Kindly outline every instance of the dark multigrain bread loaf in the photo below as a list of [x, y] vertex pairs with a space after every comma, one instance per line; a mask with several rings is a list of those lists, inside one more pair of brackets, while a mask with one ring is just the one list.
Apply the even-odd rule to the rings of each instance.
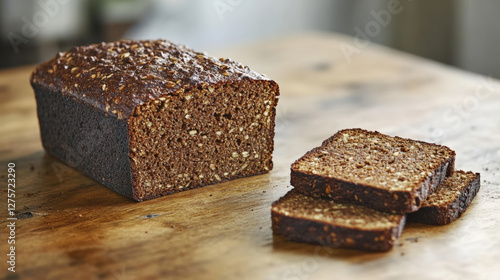
[[392, 137], [376, 132], [372, 132], [360, 129], [348, 129], [342, 130], [323, 142], [321, 146], [313, 149], [291, 165], [291, 184], [301, 192], [316, 197], [321, 196], [344, 202], [359, 204], [377, 210], [393, 213], [406, 213], [418, 210], [427, 197], [445, 178], [453, 173], [454, 167], [455, 152], [444, 146], [397, 137]]
[[119, 193], [139, 201], [145, 200], [205, 185], [267, 172], [272, 168], [272, 160], [275, 113], [279, 92], [278, 85], [272, 80], [228, 59], [218, 59], [166, 41], [123, 41], [78, 47], [57, 56], [34, 70], [30, 80], [36, 96], [42, 141], [45, 148], [51, 154]]
[[283, 197], [273, 203], [271, 210], [272, 220], [272, 227], [274, 234], [281, 235], [290, 240], [334, 247], [357, 249], [367, 251], [386, 251], [391, 249], [401, 233], [405, 224], [405, 216], [380, 212], [358, 205], [337, 203], [329, 199], [315, 198], [304, 195], [293, 189]]
[[466, 172], [460, 170], [455, 172], [451, 177], [449, 177], [441, 184], [437, 188], [423, 203], [421, 208], [417, 211], [408, 215], [409, 220], [425, 224], [442, 225], [450, 223], [459, 217], [464, 213], [480, 189], [480, 173]]

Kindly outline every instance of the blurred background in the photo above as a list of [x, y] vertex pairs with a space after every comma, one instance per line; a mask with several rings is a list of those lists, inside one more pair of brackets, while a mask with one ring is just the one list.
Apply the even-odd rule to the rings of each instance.
[[500, 9], [500, 1], [486, 0], [422, 0], [418, 1], [404, 0], [272, 0], [57, 0], [0, 0], [0, 68], [37, 63], [53, 57], [57, 51], [65, 51], [76, 45], [117, 40], [122, 38], [139, 39], [163, 38], [188, 45], [199, 50], [207, 50], [236, 45], [303, 32], [316, 31], [341, 33], [357, 37], [360, 44], [367, 40], [485, 75], [500, 77], [500, 57], [497, 50], [500, 43], [500, 21], [497, 14]]

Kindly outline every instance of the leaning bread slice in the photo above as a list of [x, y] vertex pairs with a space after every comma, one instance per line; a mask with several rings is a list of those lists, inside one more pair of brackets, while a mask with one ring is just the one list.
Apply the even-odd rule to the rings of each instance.
[[449, 177], [441, 184], [437, 187], [436, 191], [429, 196], [426, 201], [424, 201], [421, 208], [417, 211], [408, 215], [409, 220], [425, 224], [440, 225], [448, 224], [461, 216], [461, 214], [465, 212], [480, 189], [480, 173], [466, 172], [460, 170], [455, 172], [453, 176]]
[[293, 189], [273, 204], [271, 209], [272, 221], [272, 227], [274, 234], [281, 235], [290, 240], [327, 246], [362, 250], [367, 251], [389, 251], [400, 236], [405, 223], [405, 216], [380, 212], [358, 205], [337, 203], [328, 199], [310, 197], [302, 194]]
[[393, 137], [379, 133], [358, 129], [342, 130], [323, 142], [321, 146], [313, 149], [291, 165], [291, 184], [301, 192], [305, 194], [317, 197], [323, 196], [339, 201], [362, 205], [380, 211], [402, 214], [417, 211], [430, 193], [448, 176], [454, 172], [454, 166], [455, 152], [447, 147], [439, 145], [397, 137]]

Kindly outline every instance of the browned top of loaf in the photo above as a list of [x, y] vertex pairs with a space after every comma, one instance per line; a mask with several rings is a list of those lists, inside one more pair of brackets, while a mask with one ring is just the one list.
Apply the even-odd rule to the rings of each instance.
[[273, 204], [272, 211], [279, 214], [293, 218], [304, 219], [321, 222], [343, 227], [364, 230], [382, 230], [398, 226], [404, 215], [389, 214], [366, 208], [362, 206], [356, 205], [337, 203], [331, 200], [318, 198], [314, 198], [301, 194], [294, 190], [292, 190]]
[[436, 168], [455, 155], [454, 151], [444, 146], [398, 137], [393, 137], [376, 132], [367, 131], [362, 129], [348, 129], [342, 130], [323, 142], [321, 146], [312, 150], [292, 164], [292, 171], [333, 178], [343, 181], [391, 191], [412, 191], [418, 188], [425, 178], [433, 173]]
[[451, 203], [458, 200], [463, 190], [474, 180], [478, 177], [478, 174], [471, 172], [466, 172], [461, 170], [457, 170], [453, 175], [449, 177], [442, 183], [438, 186], [434, 193], [430, 194], [427, 199], [423, 202], [422, 207], [430, 207], [435, 206], [437, 207], [449, 205]]
[[58, 53], [56, 57], [47, 62], [40, 65], [33, 72], [31, 78], [32, 83], [47, 89], [61, 92], [74, 97], [120, 118], [128, 118], [136, 107], [162, 96], [178, 94], [188, 88], [198, 86], [205, 86], [244, 79], [257, 80], [270, 80], [265, 76], [257, 73], [239, 63], [226, 59], [218, 59], [201, 52], [197, 52], [185, 46], [175, 44], [165, 40], [143, 41], [122, 40], [117, 42], [103, 43], [77, 47], [65, 53]]

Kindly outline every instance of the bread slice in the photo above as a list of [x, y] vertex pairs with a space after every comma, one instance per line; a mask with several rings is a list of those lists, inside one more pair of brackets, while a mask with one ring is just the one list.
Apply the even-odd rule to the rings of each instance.
[[389, 251], [400, 236], [405, 223], [405, 216], [380, 212], [358, 205], [337, 203], [329, 199], [315, 198], [304, 195], [293, 189], [273, 204], [271, 209], [272, 221], [272, 227], [274, 234], [281, 235], [290, 240], [333, 247], [357, 249], [367, 251]]
[[323, 142], [321, 146], [313, 149], [291, 165], [291, 184], [301, 193], [317, 197], [327, 197], [336, 201], [357, 204], [381, 211], [401, 214], [417, 211], [428, 196], [447, 176], [452, 175], [454, 168], [455, 152], [447, 147], [439, 145], [397, 137], [393, 137], [376, 132], [367, 131], [362, 129], [348, 129], [342, 130]]
[[466, 210], [480, 189], [480, 173], [467, 172], [459, 170], [455, 172], [453, 176], [449, 177], [441, 184], [437, 188], [435, 192], [430, 195], [427, 200], [423, 202], [422, 207], [417, 211], [408, 215], [409, 220], [425, 224], [440, 225], [448, 224], [462, 215]]

